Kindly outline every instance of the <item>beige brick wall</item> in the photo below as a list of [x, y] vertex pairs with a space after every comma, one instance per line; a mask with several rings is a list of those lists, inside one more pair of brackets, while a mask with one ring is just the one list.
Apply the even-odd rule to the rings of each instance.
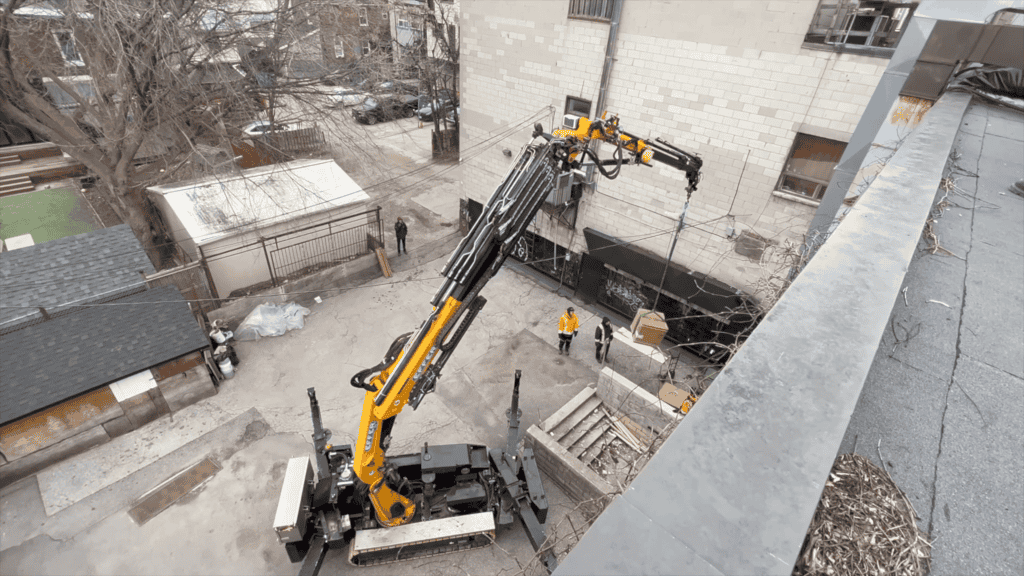
[[[629, 0], [624, 6], [607, 101], [608, 112], [620, 114], [622, 128], [643, 137], [661, 137], [680, 147], [700, 154], [705, 161], [704, 178], [687, 211], [688, 227], [680, 236], [673, 260], [743, 289], [752, 290], [759, 275], [759, 264], [735, 253], [726, 229], [749, 230], [776, 241], [801, 239], [815, 208], [772, 195], [796, 133], [803, 130], [845, 139], [852, 133], [889, 60], [805, 49], [800, 45], [817, 3], [812, 1], [690, 2]], [[528, 139], [534, 121], [549, 129], [561, 119], [567, 94], [596, 102], [609, 25], [567, 19], [568, 1], [541, 0], [510, 3], [470, 0], [462, 3], [462, 138], [466, 196], [485, 202], [512, 162], [501, 150], [516, 152]], [[665, 166], [625, 168], [616, 181], [599, 180], [596, 192], [585, 194], [575, 234], [538, 215], [533, 230], [576, 251], [585, 250], [581, 229], [591, 227], [664, 255], [685, 200], [685, 176]]]

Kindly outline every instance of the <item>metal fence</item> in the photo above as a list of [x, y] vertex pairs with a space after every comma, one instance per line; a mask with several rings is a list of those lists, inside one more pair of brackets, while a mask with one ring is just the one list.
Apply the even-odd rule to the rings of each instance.
[[[258, 281], [244, 290], [250, 290], [279, 285], [288, 280], [296, 279], [371, 253], [379, 247], [384, 247], [383, 231], [380, 213], [381, 207], [375, 209], [342, 217], [273, 236], [263, 237], [253, 242], [214, 254], [206, 254], [200, 249], [204, 262], [223, 262], [243, 253], [262, 253], [270, 279]], [[212, 277], [217, 278], [216, 269]], [[233, 297], [225, 293], [224, 297]]]
[[[276, 286], [281, 279], [299, 277], [363, 256], [383, 245], [382, 227], [379, 207], [375, 210], [313, 226], [275, 237], [264, 239], [264, 244], [271, 270], [272, 279]], [[366, 217], [372, 214], [374, 219], [370, 222]]]

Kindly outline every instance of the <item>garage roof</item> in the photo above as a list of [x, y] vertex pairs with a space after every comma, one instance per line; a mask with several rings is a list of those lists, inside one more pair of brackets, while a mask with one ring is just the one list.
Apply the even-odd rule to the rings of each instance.
[[177, 287], [166, 286], [142, 292], [108, 303], [85, 307], [80, 311], [0, 336], [0, 348], [3, 352], [3, 360], [0, 364], [0, 424], [4, 424], [68, 399], [210, 345]]
[[202, 245], [249, 230], [369, 200], [369, 196], [332, 160], [302, 160], [245, 170], [238, 176], [222, 177], [180, 185], [150, 187], [149, 191], [163, 196], [189, 235], [197, 245]]

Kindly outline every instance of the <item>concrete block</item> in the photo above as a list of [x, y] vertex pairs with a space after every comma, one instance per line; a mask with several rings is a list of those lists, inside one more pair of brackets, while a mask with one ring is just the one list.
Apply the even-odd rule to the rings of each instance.
[[138, 428], [158, 418], [161, 414], [160, 410], [147, 393], [137, 395], [120, 402], [120, 405], [129, 421], [132, 423], [133, 427]]
[[102, 426], [96, 426], [67, 439], [12, 462], [0, 466], [0, 487], [8, 485], [37, 472], [59, 461], [86, 451], [100, 444], [107, 442], [110, 438]]
[[126, 416], [121, 416], [102, 424], [102, 426], [110, 438], [113, 438], [124, 434], [136, 428]]
[[217, 390], [205, 365], [201, 365], [162, 381], [158, 385], [158, 389], [170, 412], [175, 412], [200, 400], [217, 394]]
[[639, 424], [655, 432], [660, 432], [682, 416], [676, 413], [672, 407], [655, 396], [606, 366], [600, 373], [597, 386], [597, 393], [606, 407], [614, 413], [625, 415]]

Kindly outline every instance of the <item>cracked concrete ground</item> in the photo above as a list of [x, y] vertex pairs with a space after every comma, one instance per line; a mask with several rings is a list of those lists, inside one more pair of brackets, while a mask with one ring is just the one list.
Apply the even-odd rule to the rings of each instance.
[[[444, 258], [328, 297], [314, 306], [304, 328], [279, 337], [237, 344], [241, 362], [236, 377], [221, 384], [218, 394], [0, 491], [0, 523], [3, 531], [0, 570], [3, 574], [296, 574], [271, 528], [284, 464], [288, 458], [311, 452], [307, 388], [315, 385], [325, 424], [337, 444], [354, 441], [364, 392], [348, 385], [351, 374], [377, 362], [395, 337], [416, 327], [428, 313]], [[556, 354], [557, 319], [570, 301], [530, 278], [504, 268], [484, 290], [488, 302], [446, 368], [437, 393], [428, 397], [416, 412], [408, 409], [399, 416], [390, 453], [399, 454], [418, 449], [425, 442], [503, 445], [514, 370], [522, 369], [522, 431], [546, 418], [585, 387], [596, 382], [597, 366], [588, 341], [579, 342], [569, 358]], [[523, 529], [517, 525], [487, 548], [412, 564], [359, 569], [363, 575], [406, 573], [439, 574], [462, 570], [473, 574], [536, 573], [540, 570]], [[125, 514], [134, 500], [170, 476], [212, 453], [223, 467], [203, 487], [140, 527]], [[549, 524], [563, 536], [584, 523], [574, 504], [549, 479], [545, 482], [552, 508]], [[341, 551], [329, 553], [323, 574], [352, 571]], [[577, 303], [584, 335], [592, 332], [601, 317]]]
[[1024, 177], [1024, 114], [974, 102], [965, 114], [955, 147], [958, 156], [951, 176], [958, 186], [954, 192], [937, 194], [933, 228], [945, 252], [931, 253], [924, 239], [905, 279], [905, 297], [898, 298], [840, 452], [857, 452], [884, 466], [908, 496], [919, 517], [918, 526], [933, 538], [931, 575], [1024, 574], [1024, 421], [1019, 414], [1024, 398], [1024, 199], [1007, 191], [1007, 186]]

